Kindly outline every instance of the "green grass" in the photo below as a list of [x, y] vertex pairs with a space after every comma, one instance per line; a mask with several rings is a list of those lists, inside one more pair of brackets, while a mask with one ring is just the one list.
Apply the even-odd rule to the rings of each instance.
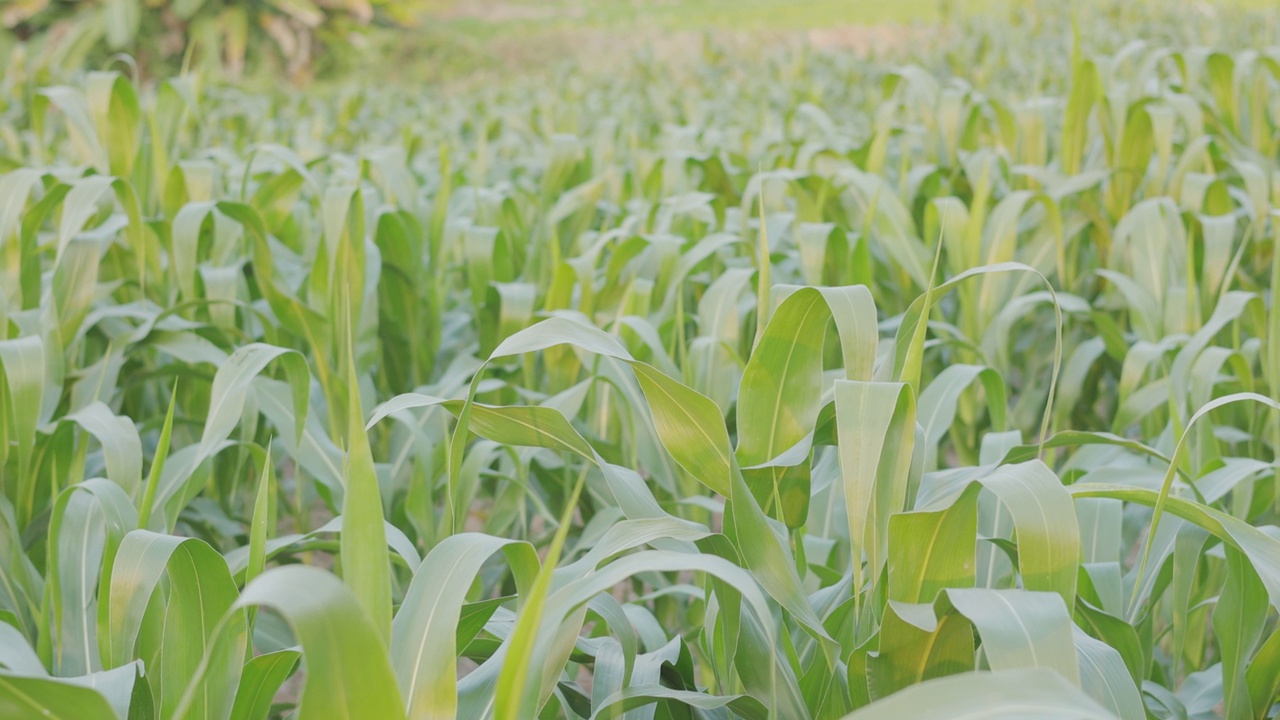
[[[667, 29], [699, 31], [709, 29], [741, 30], [804, 29], [840, 24], [864, 24], [936, 19], [941, 5], [935, 0], [914, 0], [891, 4], [861, 1], [849, 2], [834, 2], [827, 0], [810, 0], [802, 2], [781, 2], [777, 0], [749, 0], [739, 3], [729, 3], [718, 0], [694, 0], [690, 2], [612, 2], [579, 4], [559, 3], [509, 3], [507, 7], [528, 9], [523, 13], [518, 10], [501, 11], [504, 4], [492, 3], [497, 9], [488, 14], [481, 14], [483, 21], [494, 24], [525, 23], [534, 28], [540, 22], [591, 26], [619, 30], [640, 25], [651, 25]], [[972, 12], [990, 7], [988, 2], [969, 2], [959, 9]], [[528, 17], [529, 12], [541, 16], [536, 19]]]
[[[624, 35], [642, 28], [681, 32], [783, 32], [855, 26], [949, 22], [968, 17], [997, 21], [1034, 4], [996, 0], [907, 0], [889, 3], [866, 0], [744, 0], [736, 3], [725, 0], [686, 0], [678, 2], [655, 0], [606, 0], [602, 2], [584, 2], [512, 0], [436, 5], [428, 16], [455, 32], [482, 37], [497, 36], [509, 41], [544, 32], [588, 29]], [[1242, 10], [1263, 10], [1270, 6], [1263, 0], [1227, 0], [1182, 8], [1175, 13], [1182, 16], [1208, 11], [1229, 15]], [[1120, 6], [1116, 3], [1088, 0], [1076, 7], [1075, 13], [1083, 16]], [[1149, 11], [1173, 10], [1159, 1], [1144, 0], [1128, 6]]]
[[[1280, 53], [1255, 15], [1228, 14], [1209, 31], [1141, 6], [1081, 19], [1075, 44], [1067, 11], [969, 19], [901, 59], [836, 50], [719, 45], [607, 67], [533, 68], [463, 85], [413, 87], [367, 73], [304, 89], [226, 85], [202, 72], [138, 83], [117, 71], [63, 71], [20, 53], [0, 73], [0, 718], [19, 720], [553, 718], [1068, 718], [1272, 720], [1280, 710], [1280, 319], [1273, 293], [1280, 276]], [[710, 22], [698, 5], [664, 10], [673, 29]], [[1191, 36], [1208, 36], [1219, 51], [1193, 48]]]
[[[738, 55], [769, 53], [778, 47], [798, 47], [815, 43], [820, 51], [836, 49], [926, 65], [939, 58], [938, 48], [961, 43], [938, 41], [937, 34], [954, 35], [978, 42], [1003, 36], [987, 32], [992, 28], [1008, 28], [1025, 43], [1048, 39], [1059, 47], [1027, 58], [1050, 74], [1062, 77], [1060, 63], [1050, 68], [1047, 60], [1065, 51], [1061, 44], [1076, 18], [1096, 28], [1082, 38], [1089, 51], [1109, 53], [1136, 39], [1158, 42], [1219, 45], [1229, 41], [1226, 28], [1249, 23], [1258, 42], [1275, 42], [1280, 32], [1264, 0], [1243, 0], [1177, 5], [1152, 1], [1086, 0], [1065, 5], [1044, 0], [907, 0], [903, 2], [870, 2], [862, 0], [746, 0], [737, 3], [724, 0], [608, 0], [601, 2], [497, 0], [481, 2], [441, 2], [428, 5], [414, 33], [386, 36], [381, 42], [413, 80], [489, 83], [514, 74], [543, 74], [569, 68], [622, 73], [632, 55], [654, 55], [677, 65], [695, 66], [706, 44], [728, 48]], [[363, 72], [376, 72], [381, 54], [343, 59]]]

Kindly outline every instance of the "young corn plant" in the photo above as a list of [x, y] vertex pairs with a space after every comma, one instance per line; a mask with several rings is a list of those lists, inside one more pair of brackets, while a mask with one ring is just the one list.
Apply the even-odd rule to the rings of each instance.
[[676, 84], [565, 76], [553, 87], [528, 81], [413, 99], [385, 89], [251, 95], [188, 75], [141, 88], [119, 72], [92, 72], [49, 85], [8, 74], [23, 100], [0, 111], [0, 717], [85, 719], [570, 718], [1276, 718], [1280, 684], [1280, 490], [1274, 461], [1280, 437], [1280, 314], [1276, 314], [1280, 51], [1133, 45], [1108, 53], [1054, 47], [1071, 81], [1054, 87], [962, 43], [910, 67], [808, 54], [756, 61], [753, 71], [712, 61]]

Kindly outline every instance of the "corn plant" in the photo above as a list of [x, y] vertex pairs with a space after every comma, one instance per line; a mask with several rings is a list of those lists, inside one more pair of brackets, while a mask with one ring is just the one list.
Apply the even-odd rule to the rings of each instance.
[[1280, 687], [1280, 491], [1274, 458], [1280, 438], [1280, 315], [1273, 310], [1280, 197], [1280, 51], [1133, 45], [1102, 54], [1079, 47], [1058, 57], [1071, 76], [1060, 89], [982, 84], [980, 77], [806, 53], [756, 61], [752, 68], [711, 60], [677, 84], [579, 74], [416, 98], [376, 87], [254, 95], [189, 74], [142, 87], [114, 70], [75, 75], [54, 86], [10, 73], [15, 100], [0, 113], [0, 712], [5, 718], [855, 718], [1275, 718]]

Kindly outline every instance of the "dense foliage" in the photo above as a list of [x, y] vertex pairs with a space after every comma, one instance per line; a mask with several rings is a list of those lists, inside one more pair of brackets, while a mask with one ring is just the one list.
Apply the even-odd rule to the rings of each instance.
[[153, 72], [176, 68], [198, 54], [204, 63], [239, 77], [252, 54], [261, 64], [275, 59], [296, 79], [310, 73], [321, 54], [353, 51], [353, 41], [373, 23], [405, 24], [414, 19], [424, 0], [225, 0], [9, 0], [0, 11], [0, 30], [32, 43], [48, 63], [74, 68], [114, 53], [127, 52]]
[[1042, 46], [1036, 61], [984, 64], [1006, 36], [994, 32], [950, 49], [957, 77], [916, 65], [887, 67], [839, 54], [641, 66], [624, 78], [569, 74], [448, 94], [365, 87], [257, 96], [186, 75], [140, 88], [119, 72], [92, 72], [51, 87], [11, 69], [0, 113], [0, 713], [5, 718], [842, 718], [1273, 718], [1280, 679], [1280, 491], [1274, 459], [1280, 436], [1280, 319], [1271, 294], [1280, 274], [1280, 51], [1133, 44], [1103, 55]]

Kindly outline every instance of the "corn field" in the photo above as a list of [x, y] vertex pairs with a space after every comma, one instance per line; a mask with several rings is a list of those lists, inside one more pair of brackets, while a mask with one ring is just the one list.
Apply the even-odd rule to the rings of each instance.
[[577, 74], [416, 96], [366, 83], [314, 92], [247, 92], [196, 74], [136, 83], [124, 64], [55, 80], [11, 65], [0, 81], [0, 717], [93, 720], [621, 718], [1266, 720], [1280, 713], [1280, 481], [1280, 319], [1272, 292], [1280, 280], [1280, 50], [1133, 44], [1098, 52], [1060, 51], [1057, 82], [1018, 92], [1019, 67], [969, 73], [800, 52], [740, 65], [708, 56], [668, 83], [651, 64], [622, 79]]

